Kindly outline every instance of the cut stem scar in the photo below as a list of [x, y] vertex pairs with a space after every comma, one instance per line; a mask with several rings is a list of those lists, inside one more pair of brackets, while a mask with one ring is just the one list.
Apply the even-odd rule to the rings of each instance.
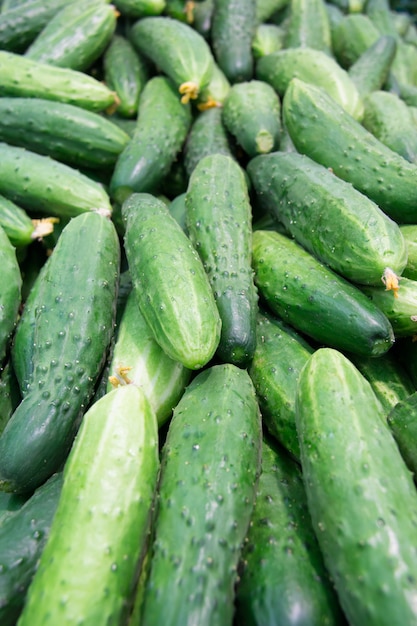
[[199, 87], [196, 83], [191, 81], [183, 82], [179, 87], [179, 92], [182, 96], [181, 99], [181, 103], [186, 104], [192, 99], [197, 99], [199, 92]]
[[395, 298], [398, 298], [399, 282], [400, 278], [390, 267], [386, 267], [381, 278], [381, 279], [385, 286], [387, 290], [392, 290]]

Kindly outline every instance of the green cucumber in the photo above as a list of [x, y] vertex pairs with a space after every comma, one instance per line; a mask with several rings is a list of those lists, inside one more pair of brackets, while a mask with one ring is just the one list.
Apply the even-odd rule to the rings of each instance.
[[167, 16], [160, 15], [142, 18], [138, 20], [132, 25], [129, 36], [134, 46], [157, 66], [167, 76], [172, 80], [181, 95], [181, 102], [186, 103], [197, 98], [202, 90], [208, 85], [213, 71], [213, 56], [209, 46], [204, 37], [195, 30], [188, 24]]
[[285, 12], [289, 6], [289, 0], [257, 0], [256, 5], [256, 18], [257, 24], [266, 23], [273, 19], [274, 15], [278, 14], [283, 11]]
[[18, 625], [73, 624], [82, 622], [86, 625], [119, 624], [128, 615], [136, 581], [147, 539], [159, 465], [157, 425], [155, 415], [143, 393], [134, 385], [124, 385], [106, 394], [91, 406], [85, 414], [78, 434], [64, 468], [62, 490], [47, 542], [40, 558], [38, 567], [28, 590], [26, 601]]
[[251, 264], [252, 252], [252, 212], [246, 180], [241, 167], [233, 158], [218, 153], [202, 158], [196, 166], [190, 178], [186, 194], [186, 227], [189, 237], [201, 259], [210, 282], [222, 323], [220, 340], [217, 350], [217, 355], [221, 360], [244, 366], [252, 359], [256, 344], [256, 318], [258, 307], [258, 300], [253, 278], [253, 272]]
[[385, 282], [387, 287], [379, 286], [363, 286], [362, 289], [369, 298], [384, 314], [389, 319], [394, 331], [396, 337], [412, 336], [416, 333], [417, 325], [417, 280], [415, 280], [400, 276], [393, 277], [399, 280], [398, 287], [390, 288], [389, 277]]
[[0, 225], [6, 233], [11, 243], [16, 249], [17, 253], [37, 239], [41, 239], [51, 233], [54, 227], [54, 218], [35, 219], [31, 219], [26, 211], [5, 197], [0, 195]]
[[261, 437], [261, 420], [254, 389], [247, 371], [229, 363], [210, 367], [199, 373], [189, 385], [174, 411], [162, 454], [160, 479], [157, 497], [150, 571], [145, 588], [143, 609], [139, 623], [148, 626], [159, 624], [186, 624], [197, 623], [201, 626], [224, 626], [232, 624], [235, 587], [240, 550], [249, 524], [254, 504], [256, 485], [260, 469]]
[[[368, 131], [321, 88], [314, 86], [294, 77], [289, 86], [283, 100], [283, 117], [290, 136], [297, 150], [326, 167], [331, 168], [335, 175], [348, 182], [379, 205], [391, 218], [400, 223], [415, 222], [417, 217], [417, 165], [409, 162], [386, 146]], [[317, 141], [317, 136], [321, 136], [321, 141]]]
[[328, 570], [333, 580], [342, 608], [351, 626], [389, 626], [393, 624], [414, 625], [417, 618], [417, 495], [412, 477], [402, 458], [370, 384], [343, 354], [331, 348], [320, 348], [313, 353], [300, 374], [296, 406], [296, 416], [301, 452], [301, 462], [309, 509], [317, 538]]
[[376, 90], [382, 89], [388, 81], [389, 74], [397, 49], [397, 42], [394, 37], [387, 35], [381, 35], [375, 42], [366, 49], [348, 69], [348, 74], [362, 97]]
[[2, 268], [0, 278], [0, 371], [8, 351], [10, 342], [18, 317], [19, 308], [21, 303], [21, 294], [22, 280], [20, 268], [16, 255], [16, 251], [4, 229], [0, 225], [0, 264]]
[[331, 33], [329, 17], [324, 0], [290, 0], [289, 7], [289, 15], [285, 33], [284, 44], [284, 48], [300, 48], [305, 47], [319, 50], [332, 57], [332, 48]]
[[34, 489], [59, 468], [67, 456], [81, 416], [94, 391], [94, 387], [104, 364], [113, 333], [119, 270], [120, 245], [113, 222], [97, 213], [90, 212], [71, 219], [61, 234], [52, 254], [44, 265], [32, 290], [18, 324], [22, 329], [22, 333], [16, 328], [12, 355], [16, 374], [24, 398], [13, 414], [0, 438], [0, 486], [4, 491], [26, 492]]
[[352, 282], [365, 284], [380, 285], [382, 277], [387, 266], [400, 275], [408, 260], [406, 245], [398, 224], [386, 215], [373, 201], [323, 166], [304, 155], [294, 152], [276, 152], [256, 157], [248, 164], [247, 169], [261, 206], [283, 225], [297, 242], [328, 266]]
[[363, 115], [363, 104], [356, 87], [346, 71], [332, 58], [322, 51], [307, 47], [286, 48], [259, 59], [256, 66], [256, 75], [261, 81], [265, 81], [275, 89], [281, 98], [284, 96], [290, 82], [294, 77], [322, 88], [342, 107], [352, 116], [358, 119]]
[[53, 158], [78, 168], [112, 168], [118, 157], [129, 141], [129, 136], [109, 119], [99, 114], [74, 105], [37, 98], [2, 97], [0, 101], [0, 140]]
[[257, 25], [252, 42], [252, 50], [255, 62], [262, 57], [282, 49], [284, 45], [284, 36], [285, 30], [281, 27], [275, 24], [265, 23], [261, 23]]
[[83, 72], [88, 70], [102, 54], [106, 48], [116, 28], [117, 14], [113, 5], [103, 0], [90, 0], [87, 5], [83, 0], [78, 0], [68, 4], [57, 13], [53, 17], [38, 35], [24, 53], [27, 58], [58, 67], [67, 68]]
[[255, 280], [261, 300], [265, 300], [271, 312], [276, 314], [295, 329], [316, 341], [325, 345], [357, 354], [377, 356], [386, 352], [394, 343], [394, 334], [390, 322], [382, 312], [360, 289], [344, 279], [322, 263], [293, 240], [275, 231], [257, 230], [253, 234], [253, 265], [255, 273]]
[[214, 107], [220, 107], [223, 105], [224, 101], [228, 94], [231, 86], [230, 82], [223, 71], [214, 60], [210, 79], [206, 87], [202, 89], [196, 101], [197, 109], [201, 111]]
[[207, 40], [211, 39], [210, 38], [210, 34], [212, 17], [214, 6], [214, 0], [200, 0], [192, 6], [192, 27]]
[[242, 551], [236, 595], [236, 622], [242, 626], [279, 626], [295, 624], [299, 626], [339, 626], [345, 622], [337, 597], [325, 566], [311, 522], [300, 468], [283, 450], [264, 437], [262, 448], [262, 468], [257, 489], [256, 503], [251, 518], [251, 522]]
[[347, 69], [371, 46], [378, 40], [381, 34], [369, 16], [361, 12], [347, 13], [335, 27], [332, 34], [332, 45], [334, 56], [343, 68]]
[[1, 560], [0, 583], [0, 618], [2, 626], [15, 626], [25, 602], [27, 591], [33, 579], [41, 555], [48, 539], [52, 522], [56, 511], [62, 488], [62, 472], [53, 475], [21, 504], [18, 509], [8, 514], [0, 523], [0, 546]]
[[408, 278], [416, 280], [417, 278], [417, 224], [405, 224], [399, 226], [402, 233], [406, 243], [407, 251], [407, 264], [402, 273], [402, 275]]
[[156, 340], [169, 357], [190, 369], [199, 369], [209, 362], [217, 349], [220, 339], [221, 320], [207, 275], [202, 262], [190, 240], [176, 221], [163, 201], [147, 193], [137, 193], [130, 196], [123, 205], [122, 214], [125, 225], [124, 243], [133, 285], [137, 298], [138, 305]]
[[136, 128], [132, 138], [117, 159], [110, 182], [110, 195], [121, 205], [133, 192], [145, 192], [154, 193], [163, 182], [185, 141], [192, 119], [189, 105], [183, 105], [170, 81], [165, 76], [155, 76], [146, 83], [141, 94]]
[[167, 6], [166, 0], [115, 0], [114, 4], [121, 13], [122, 15], [132, 19], [142, 18], [148, 16], [157, 16], [163, 13]]
[[0, 434], [1, 434], [14, 411], [17, 407], [21, 400], [21, 395], [18, 382], [15, 374], [11, 358], [9, 356], [4, 365], [0, 370]]
[[103, 83], [88, 74], [67, 68], [56, 67], [30, 59], [22, 55], [0, 49], [0, 96], [25, 97], [36, 97], [73, 104], [97, 112], [112, 108], [116, 108], [117, 104], [116, 94]]
[[265, 81], [255, 80], [245, 81], [232, 85], [222, 107], [222, 118], [225, 127], [250, 158], [259, 154], [268, 153], [278, 149], [281, 135], [281, 104], [279, 96], [273, 88]]
[[191, 372], [180, 363], [175, 361], [168, 357], [156, 341], [137, 304], [135, 292], [131, 291], [128, 296], [119, 322], [109, 370], [110, 379], [107, 385], [107, 392], [114, 386], [123, 382], [124, 377], [143, 390], [155, 413], [159, 427], [171, 417], [172, 410], [176, 405], [191, 377]]
[[104, 188], [73, 167], [58, 161], [45, 155], [41, 155], [21, 147], [9, 145], [3, 142], [0, 145], [2, 157], [0, 164], [0, 193], [23, 209], [59, 217], [73, 217], [85, 212], [99, 211], [108, 216], [112, 213], [112, 207], [109, 196]]
[[21, 4], [16, 3], [6, 11], [0, 13], [0, 49], [16, 53], [23, 53], [28, 46], [61, 8], [68, 4], [67, 0], [33, 0], [33, 1]]
[[256, 391], [264, 425], [268, 431], [298, 461], [300, 453], [295, 420], [295, 402], [299, 373], [311, 354], [314, 350], [301, 335], [279, 318], [261, 309], [258, 314], [257, 321], [257, 338], [256, 349], [248, 370]]
[[387, 421], [399, 448], [401, 454], [408, 468], [415, 476], [417, 471], [417, 449], [416, 445], [417, 437], [417, 392], [413, 389], [409, 396], [398, 401], [391, 409], [387, 416]]

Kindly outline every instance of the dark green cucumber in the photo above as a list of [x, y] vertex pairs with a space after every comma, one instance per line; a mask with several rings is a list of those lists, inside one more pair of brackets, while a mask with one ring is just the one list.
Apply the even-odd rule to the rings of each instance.
[[134, 192], [147, 192], [154, 193], [163, 182], [183, 145], [191, 124], [191, 114], [189, 105], [183, 105], [170, 81], [165, 76], [154, 76], [145, 85], [140, 97], [137, 125], [132, 138], [119, 156], [115, 165], [110, 184], [110, 193], [120, 205]]
[[155, 338], [167, 355], [190, 369], [199, 369], [209, 362], [217, 349], [220, 338], [221, 321], [209, 280], [201, 260], [191, 242], [162, 200], [150, 194], [138, 193], [130, 196], [123, 205], [122, 213], [125, 224], [125, 250], [138, 305]]
[[112, 206], [106, 190], [99, 184], [89, 178], [74, 167], [65, 164], [45, 155], [41, 155], [27, 149], [2, 142], [0, 146], [2, 157], [0, 161], [0, 193], [13, 202], [24, 209], [58, 217], [73, 217], [85, 212], [99, 211], [108, 216], [112, 213]]
[[166, 8], [166, 0], [115, 0], [114, 4], [124, 17], [126, 16], [131, 19], [142, 18], [148, 16], [156, 16], [162, 14]]
[[172, 410], [176, 405], [191, 377], [191, 372], [180, 363], [173, 360], [167, 356], [155, 339], [136, 302], [136, 295], [132, 290], [127, 298], [123, 312], [119, 321], [109, 369], [109, 380], [107, 386], [107, 392], [115, 385], [122, 384], [125, 378], [140, 387], [145, 394], [156, 415], [159, 427], [171, 417]]
[[417, 224], [405, 224], [399, 226], [402, 233], [406, 243], [407, 251], [407, 264], [402, 273], [402, 275], [408, 278], [416, 280], [417, 278]]
[[0, 14], [0, 49], [10, 51], [16, 53], [23, 53], [41, 31], [61, 8], [67, 4], [67, 0], [35, 0], [27, 3], [16, 4]]
[[415, 476], [417, 472], [417, 448], [416, 444], [417, 440], [417, 393], [414, 389], [409, 396], [398, 401], [391, 409], [387, 416], [387, 421], [399, 448], [401, 454], [408, 468]]
[[18, 382], [15, 373], [10, 355], [3, 367], [0, 368], [0, 434], [1, 434], [14, 411], [17, 407], [21, 400], [21, 395]]
[[406, 245], [398, 224], [384, 213], [377, 204], [351, 185], [335, 175], [322, 165], [297, 152], [276, 152], [268, 155], [258, 156], [248, 163], [247, 169], [260, 204], [277, 220], [282, 223], [297, 242], [328, 266], [352, 282], [376, 285], [380, 285], [383, 274], [387, 266], [400, 274], [406, 265], [407, 259]]
[[27, 594], [26, 602], [19, 620], [19, 625], [44, 626], [55, 624], [83, 623], [90, 626], [101, 624], [120, 624], [127, 618], [148, 535], [159, 466], [157, 425], [155, 415], [144, 394], [134, 385], [124, 385], [106, 394], [91, 406], [84, 416], [79, 432], [64, 467], [62, 491], [46, 544]]
[[382, 89], [386, 84], [389, 74], [397, 49], [397, 42], [394, 37], [387, 35], [381, 35], [375, 42], [366, 49], [348, 69], [348, 73], [356, 87], [362, 97], [376, 90]]
[[290, 0], [289, 7], [289, 14], [284, 43], [284, 48], [298, 48], [307, 47], [322, 51], [327, 55], [332, 56], [332, 48], [331, 33], [329, 17], [324, 0]]
[[244, 366], [252, 359], [256, 344], [256, 318], [258, 307], [258, 300], [253, 278], [253, 272], [251, 264], [252, 252], [252, 212], [246, 180], [239, 164], [231, 157], [217, 153], [202, 158], [196, 166], [190, 178], [186, 194], [186, 227], [188, 235], [201, 259], [210, 282], [222, 323], [220, 340], [217, 350], [217, 355], [221, 360]]
[[273, 19], [274, 15], [279, 14], [284, 11], [288, 10], [289, 4], [289, 0], [257, 0], [256, 5], [256, 18], [257, 24], [265, 23], [269, 22]]
[[[71, 219], [61, 234], [52, 254], [48, 259], [32, 288], [33, 294], [19, 321], [23, 331], [21, 343], [16, 329], [13, 353], [16, 375], [24, 393], [23, 399], [13, 414], [0, 438], [0, 485], [4, 491], [27, 492], [37, 487], [56, 470], [66, 458], [78, 425], [78, 421], [93, 393], [95, 384], [105, 361], [108, 348], [113, 334], [119, 269], [120, 246], [113, 222], [97, 213], [90, 212]], [[19, 372], [23, 372], [24, 380], [20, 378]]]
[[182, 97], [182, 102], [186, 103], [197, 98], [202, 90], [208, 85], [213, 71], [213, 56], [210, 48], [205, 38], [188, 24], [167, 16], [159, 15], [139, 19], [132, 25], [129, 36], [134, 46], [149, 59], [167, 76], [172, 80]]
[[299, 459], [299, 446], [295, 420], [295, 400], [299, 374], [303, 366], [308, 359], [313, 349], [302, 336], [279, 318], [268, 313], [262, 309], [258, 312], [257, 325], [257, 340], [255, 353], [248, 369], [249, 374], [255, 387], [264, 424], [269, 432], [294, 458]]
[[0, 265], [2, 269], [0, 276], [0, 372], [4, 362], [9, 345], [18, 317], [19, 308], [21, 303], [21, 292], [22, 280], [20, 267], [16, 255], [16, 251], [4, 229], [0, 225]]
[[256, 17], [256, 0], [214, 0], [214, 5], [211, 28], [211, 44], [215, 58], [219, 66], [231, 83], [252, 80], [254, 71], [254, 59], [252, 49], [252, 42], [257, 24]]
[[378, 40], [381, 34], [368, 15], [362, 12], [347, 13], [335, 27], [332, 34], [332, 47], [335, 57], [342, 67], [347, 69], [371, 46]]
[[345, 621], [335, 592], [324, 564], [322, 555], [311, 523], [302, 476], [299, 465], [286, 455], [285, 451], [264, 437], [262, 448], [262, 468], [257, 489], [256, 501], [247, 535], [242, 551], [236, 595], [236, 623], [242, 626], [282, 626], [286, 625], [309, 626], [341, 626]]
[[1, 559], [0, 582], [0, 618], [2, 626], [15, 626], [23, 608], [25, 602], [27, 591], [33, 579], [41, 555], [48, 539], [52, 522], [56, 511], [62, 488], [62, 472], [53, 475], [31, 495], [26, 500], [16, 511], [10, 513], [0, 524], [0, 547]]
[[140, 96], [143, 88], [149, 77], [149, 70], [148, 65], [144, 58], [135, 49], [127, 37], [117, 33], [115, 33], [104, 53], [103, 58], [104, 79], [107, 86], [117, 94], [119, 101], [117, 109], [117, 113], [124, 118], [133, 118], [137, 115]]
[[390, 287], [389, 277], [385, 280], [386, 288], [382, 286], [363, 286], [362, 289], [369, 298], [384, 314], [389, 319], [394, 331], [396, 337], [412, 336], [416, 333], [417, 327], [417, 280], [409, 279], [405, 277], [397, 277], [399, 280], [398, 287]]
[[40, 239], [51, 233], [54, 227], [54, 219], [31, 219], [26, 211], [4, 196], [0, 196], [0, 225], [6, 233], [12, 245], [16, 248], [17, 252], [30, 244], [36, 239]]
[[394, 624], [415, 625], [417, 617], [417, 495], [411, 473], [406, 466], [370, 385], [349, 360], [340, 352], [331, 348], [320, 348], [314, 352], [300, 374], [296, 406], [296, 416], [301, 452], [301, 462], [308, 503], [314, 529], [328, 570], [332, 578], [348, 622], [353, 626], [390, 626]]
[[259, 154], [268, 153], [278, 149], [281, 135], [281, 104], [279, 96], [273, 88], [264, 81], [256, 80], [239, 82], [232, 85], [222, 107], [222, 119], [225, 127], [234, 138], [248, 156], [253, 157]]
[[27, 58], [53, 66], [67, 68], [83, 72], [89, 70], [93, 64], [102, 54], [106, 48], [116, 28], [118, 14], [113, 5], [103, 0], [90, 0], [87, 4], [82, 0], [78, 0], [67, 4], [53, 17], [38, 35], [24, 53]]
[[322, 89], [294, 77], [289, 86], [283, 100], [283, 117], [290, 136], [297, 150], [332, 170], [336, 175], [348, 182], [379, 205], [382, 210], [399, 223], [415, 222], [417, 218], [417, 165], [409, 162], [386, 146], [349, 114]]
[[256, 230], [253, 234], [253, 265], [260, 298], [265, 300], [270, 310], [296, 329], [316, 341], [325, 345], [357, 354], [377, 356], [384, 353], [392, 346], [394, 339], [393, 329], [387, 318], [382, 312], [360, 289], [344, 279], [322, 263], [293, 240], [277, 232]]
[[146, 584], [143, 610], [139, 623], [147, 626], [197, 623], [201, 626], [231, 626], [233, 616], [234, 589], [240, 552], [253, 509], [257, 481], [260, 469], [261, 437], [261, 422], [254, 389], [247, 371], [230, 364], [211, 366], [197, 375], [189, 385], [174, 411], [162, 454], [160, 480], [156, 503], [156, 512], [150, 571]]
[[37, 98], [2, 97], [0, 101], [0, 140], [53, 158], [79, 168], [106, 168], [113, 167], [118, 157], [129, 141], [129, 135], [107, 118], [99, 114], [74, 105]]
[[67, 68], [56, 67], [30, 59], [22, 55], [0, 49], [0, 96], [25, 97], [38, 97], [50, 100], [69, 103], [97, 112], [117, 106], [116, 94], [103, 83], [88, 74]]

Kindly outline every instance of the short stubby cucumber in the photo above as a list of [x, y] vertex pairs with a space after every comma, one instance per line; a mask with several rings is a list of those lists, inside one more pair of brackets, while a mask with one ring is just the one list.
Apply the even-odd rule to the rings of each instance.
[[115, 6], [119, 9], [123, 16], [127, 16], [131, 19], [140, 18], [148, 16], [154, 16], [159, 15], [165, 11], [167, 3], [166, 0], [115, 0], [114, 2]]
[[78, 421], [93, 394], [94, 387], [105, 361], [114, 329], [115, 312], [120, 260], [120, 243], [113, 223], [106, 217], [91, 212], [71, 219], [61, 234], [52, 254], [45, 263], [31, 292], [33, 296], [26, 305], [18, 324], [23, 326], [23, 343], [15, 342], [13, 354], [16, 376], [20, 370], [25, 378], [24, 398], [14, 412], [0, 438], [0, 486], [4, 491], [27, 492], [37, 487], [62, 465], [69, 451], [78, 425]]
[[378, 205], [345, 181], [331, 173], [326, 167], [297, 152], [275, 152], [268, 155], [258, 156], [248, 163], [247, 169], [260, 204], [277, 220], [283, 224], [289, 233], [306, 249], [331, 268], [352, 282], [367, 284], [380, 285], [386, 266], [400, 274], [407, 264], [407, 250], [404, 238], [397, 223], [384, 213]]
[[216, 355], [224, 361], [244, 366], [252, 359], [256, 344], [256, 318], [258, 307], [258, 301], [251, 262], [252, 254], [252, 212], [246, 180], [239, 164], [231, 157], [219, 153], [203, 157], [196, 166], [190, 178], [185, 200], [186, 208], [186, 227], [188, 235], [201, 259], [210, 282], [222, 322], [220, 340]]
[[253, 234], [253, 265], [255, 273], [255, 282], [258, 288], [260, 299], [266, 302], [270, 310], [296, 329], [321, 344], [357, 354], [377, 356], [386, 352], [394, 344], [394, 331], [386, 316], [361, 290], [320, 262], [312, 255], [292, 239], [276, 231], [256, 230]]
[[10, 241], [17, 251], [29, 245], [35, 240], [46, 236], [53, 231], [56, 218], [31, 218], [26, 211], [7, 198], [0, 195], [0, 225], [6, 233]]
[[[396, 337], [412, 336], [416, 333], [417, 327], [417, 280], [397, 276], [392, 272], [386, 272], [386, 286], [363, 286], [362, 289], [369, 298], [384, 314], [389, 319], [394, 331]], [[394, 276], [394, 287], [390, 285], [391, 276]]]
[[331, 348], [320, 348], [313, 353], [300, 374], [296, 405], [296, 417], [300, 443], [302, 468], [308, 503], [314, 529], [328, 570], [333, 580], [345, 615], [352, 626], [390, 626], [394, 624], [415, 625], [417, 616], [417, 495], [411, 473], [406, 466], [370, 385], [345, 355]]
[[232, 364], [221, 364], [212, 366], [197, 374], [176, 406], [162, 452], [160, 480], [157, 496], [150, 570], [145, 589], [142, 615], [138, 623], [148, 626], [159, 624], [170, 626], [197, 623], [201, 626], [231, 626], [233, 617], [235, 585], [240, 552], [252, 514], [261, 458], [261, 420], [254, 389], [247, 371]]
[[82, 624], [93, 626], [100, 624], [120, 624], [127, 617], [149, 531], [149, 526], [159, 466], [157, 425], [155, 415], [144, 394], [134, 385], [124, 385], [109, 392], [91, 406], [85, 414], [78, 434], [64, 467], [62, 490], [49, 535], [27, 595], [26, 601], [18, 624], [36, 626]]
[[21, 301], [22, 276], [15, 249], [4, 229], [0, 225], [0, 265], [2, 269], [0, 276], [0, 373], [8, 350], [10, 341], [18, 318], [18, 314]]
[[146, 193], [134, 193], [126, 200], [122, 207], [122, 214], [125, 226], [124, 244], [133, 286], [139, 307], [155, 338], [167, 355], [190, 369], [199, 369], [208, 363], [214, 355], [220, 340], [221, 320], [210, 284], [202, 262], [192, 243], [161, 199]]
[[288, 22], [285, 29], [284, 46], [287, 49], [297, 49], [308, 48], [322, 52], [331, 57], [333, 54], [332, 48], [330, 18], [327, 9], [327, 3], [322, 0], [290, 0], [289, 5], [289, 9]]

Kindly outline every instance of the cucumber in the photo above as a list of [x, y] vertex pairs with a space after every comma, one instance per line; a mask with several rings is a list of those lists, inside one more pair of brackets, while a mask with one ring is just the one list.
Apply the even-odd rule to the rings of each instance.
[[0, 225], [0, 263], [2, 270], [0, 278], [0, 372], [8, 351], [11, 338], [18, 318], [18, 314], [21, 301], [21, 294], [22, 280], [20, 268], [16, 255], [16, 251], [9, 239], [4, 229]]
[[41, 155], [24, 148], [0, 142], [2, 158], [0, 162], [0, 194], [26, 210], [59, 217], [72, 217], [86, 212], [99, 211], [105, 215], [110, 216], [112, 209], [109, 196], [104, 188], [73, 167], [58, 161], [45, 155]]
[[[314, 86], [294, 77], [289, 86], [283, 100], [283, 117], [290, 136], [297, 150], [326, 167], [331, 168], [335, 175], [350, 183], [357, 189], [374, 201], [385, 212], [398, 223], [414, 223], [417, 217], [417, 164], [407, 162], [404, 158], [383, 144], [350, 115], [321, 88]], [[321, 141], [317, 141], [318, 133], [321, 137]]]
[[78, 434], [64, 468], [62, 491], [50, 530], [49, 536], [27, 594], [26, 602], [19, 620], [19, 625], [73, 624], [82, 622], [86, 625], [123, 623], [128, 614], [143, 553], [146, 545], [159, 465], [157, 428], [155, 415], [143, 393], [134, 385], [124, 385], [108, 393], [90, 407], [85, 414]]
[[210, 284], [202, 262], [190, 240], [176, 221], [163, 201], [147, 193], [134, 193], [126, 200], [122, 208], [122, 214], [125, 225], [124, 245], [134, 290], [139, 307], [156, 340], [168, 356], [192, 370], [201, 368], [209, 362], [214, 355], [220, 340], [221, 320]]
[[356, 354], [376, 356], [387, 352], [394, 342], [394, 334], [390, 322], [382, 312], [360, 289], [344, 279], [319, 261], [296, 242], [282, 234], [274, 231], [256, 230], [253, 234], [253, 263], [255, 278], [261, 300], [266, 302], [269, 310], [300, 332], [321, 344]]
[[115, 0], [114, 4], [121, 13], [122, 15], [132, 19], [142, 18], [146, 16], [156, 16], [162, 14], [166, 8], [167, 5], [166, 0]]
[[12, 355], [17, 378], [24, 398], [13, 414], [0, 438], [0, 485], [3, 490], [23, 493], [34, 489], [58, 469], [67, 456], [81, 416], [94, 391], [94, 387], [104, 363], [113, 333], [119, 268], [120, 246], [114, 226], [108, 218], [92, 212], [71, 219], [62, 232], [52, 254], [48, 259], [33, 286], [18, 324], [23, 334], [16, 328]]
[[271, 152], [278, 149], [281, 135], [281, 104], [280, 99], [275, 90], [265, 82], [257, 80], [239, 82], [232, 86], [223, 104], [222, 113], [222, 119], [225, 127], [243, 149], [246, 155], [253, 157], [257, 155]]
[[275, 24], [265, 23], [261, 23], [257, 25], [252, 42], [252, 51], [255, 63], [262, 57], [282, 49], [284, 45], [284, 36], [285, 30], [281, 27]]
[[278, 14], [283, 11], [285, 12], [289, 6], [289, 0], [257, 0], [256, 5], [256, 20], [257, 24], [265, 23], [270, 22], [276, 14]]
[[363, 104], [360, 96], [348, 73], [332, 58], [322, 51], [307, 47], [300, 47], [296, 48], [286, 48], [259, 59], [256, 66], [256, 74], [257, 78], [271, 85], [277, 92], [282, 99], [291, 81], [294, 77], [322, 88], [342, 107], [355, 118], [360, 119], [363, 113]]
[[191, 377], [191, 371], [167, 356], [156, 341], [137, 304], [135, 293], [131, 291], [127, 297], [124, 309], [118, 324], [117, 333], [109, 369], [110, 378], [106, 388], [109, 392], [113, 385], [123, 383], [124, 376], [144, 392], [157, 418], [158, 426], [162, 426], [171, 416], [172, 410], [176, 405]]
[[296, 416], [301, 452], [301, 462], [308, 504], [315, 532], [328, 570], [333, 580], [342, 607], [349, 623], [353, 626], [365, 624], [379, 626], [398, 624], [411, 625], [416, 623], [417, 573], [416, 547], [417, 537], [417, 496], [411, 475], [402, 458], [370, 385], [347, 358], [340, 352], [331, 348], [320, 348], [313, 353], [300, 374], [296, 405]]
[[404, 238], [397, 223], [386, 215], [373, 201], [327, 169], [306, 156], [295, 152], [277, 152], [252, 159], [246, 168], [261, 206], [277, 220], [281, 222], [298, 243], [339, 274], [355, 283], [379, 285], [387, 265], [399, 275], [407, 264], [407, 250]]
[[314, 349], [302, 336], [279, 318], [270, 314], [261, 308], [257, 317], [257, 340], [255, 353], [249, 366], [248, 371], [255, 388], [264, 424], [267, 430], [295, 459], [299, 460], [300, 453], [295, 420], [295, 400], [299, 374], [303, 366]]
[[319, 50], [332, 57], [332, 50], [331, 31], [329, 17], [324, 0], [290, 0], [289, 7], [289, 16], [284, 41], [284, 48], [301, 48], [305, 47]]
[[197, 374], [186, 390], [174, 411], [162, 453], [160, 479], [156, 502], [156, 513], [149, 575], [145, 587], [143, 609], [139, 623], [144, 625], [167, 624], [232, 625], [233, 606], [239, 556], [254, 504], [256, 485], [260, 469], [261, 439], [261, 421], [255, 394], [248, 372], [229, 363], [212, 366]]
[[390, 288], [389, 279], [386, 280], [386, 289], [382, 286], [363, 286], [362, 290], [369, 298], [384, 314], [389, 319], [394, 331], [396, 337], [414, 336], [417, 325], [417, 280], [409, 279], [405, 277], [397, 277], [399, 280], [398, 287]]
[[381, 34], [377, 27], [372, 21], [369, 16], [361, 12], [346, 14], [334, 28], [332, 36], [332, 47], [335, 58], [343, 68], [347, 69], [371, 46], [378, 40]]
[[258, 307], [258, 300], [253, 278], [253, 272], [251, 264], [252, 252], [252, 211], [245, 177], [239, 164], [231, 157], [217, 153], [202, 158], [196, 166], [190, 178], [185, 198], [186, 210], [186, 227], [189, 237], [201, 259], [210, 282], [221, 320], [221, 334], [216, 354], [222, 361], [245, 367], [252, 359], [256, 344], [256, 318]]
[[116, 94], [103, 83], [88, 74], [67, 68], [56, 67], [27, 58], [23, 55], [10, 52], [0, 49], [0, 96], [25, 97], [38, 97], [50, 100], [69, 103], [97, 112], [117, 107], [117, 101]]
[[262, 448], [262, 468], [257, 489], [256, 503], [251, 518], [251, 522], [242, 551], [236, 595], [236, 622], [243, 626], [259, 626], [265, 624], [280, 626], [294, 624], [309, 626], [339, 625], [345, 622], [337, 597], [324, 564], [318, 543], [312, 527], [300, 467], [272, 441], [264, 437]]
[[130, 30], [130, 38], [134, 46], [151, 61], [168, 77], [172, 80], [181, 95], [181, 101], [186, 104], [191, 100], [198, 98], [199, 94], [208, 84], [212, 75], [214, 59], [210, 48], [204, 37], [195, 30], [188, 24], [167, 16], [161, 15], [141, 18], [134, 23]]
[[9, 144], [22, 147], [37, 153], [45, 155], [78, 168], [112, 168], [118, 157], [129, 141], [129, 136], [109, 119], [99, 114], [74, 105], [37, 98], [3, 97], [0, 101], [0, 140]]
[[0, 434], [1, 434], [14, 411], [17, 407], [21, 400], [21, 396], [19, 386], [15, 374], [10, 356], [6, 360], [4, 366], [0, 370]]
[[417, 224], [405, 224], [399, 226], [402, 233], [406, 243], [407, 251], [407, 264], [402, 273], [402, 275], [408, 278], [415, 280], [417, 279]]
[[141, 94], [136, 128], [132, 138], [117, 159], [110, 181], [110, 193], [117, 203], [121, 204], [134, 192], [144, 192], [155, 193], [166, 177], [175, 159], [181, 150], [191, 125], [191, 113], [189, 105], [183, 105], [169, 80], [163, 76], [155, 76], [146, 83]]
[[56, 511], [62, 488], [62, 472], [54, 474], [41, 486], [22, 503], [18, 509], [10, 513], [0, 524], [0, 548], [2, 568], [0, 574], [0, 618], [2, 626], [15, 626], [24, 605], [27, 591], [33, 579], [39, 560], [49, 536], [51, 525]]
[[57, 13], [53, 17], [38, 35], [24, 53], [27, 58], [53, 66], [67, 68], [83, 72], [87, 71], [102, 54], [106, 48], [116, 28], [117, 16], [114, 6], [103, 0], [90, 0], [87, 5], [83, 0], [78, 0], [68, 4]]
[[198, 110], [203, 111], [215, 107], [221, 107], [230, 90], [231, 85], [229, 80], [217, 63], [214, 60], [210, 79], [206, 87], [202, 89], [196, 101], [196, 106]]
[[383, 89], [387, 82], [392, 65], [397, 49], [397, 42], [394, 37], [387, 35], [381, 35], [375, 42], [366, 49], [348, 69], [348, 74], [362, 97], [377, 90]]
[[3, 196], [0, 196], [0, 225], [7, 235], [11, 243], [16, 249], [17, 254], [23, 249], [35, 240], [46, 236], [51, 233], [54, 227], [54, 218], [35, 219], [31, 219], [25, 210]]
[[416, 425], [417, 423], [417, 393], [414, 389], [408, 397], [401, 399], [391, 409], [387, 416], [387, 420], [404, 461], [409, 469], [415, 476], [417, 471]]

